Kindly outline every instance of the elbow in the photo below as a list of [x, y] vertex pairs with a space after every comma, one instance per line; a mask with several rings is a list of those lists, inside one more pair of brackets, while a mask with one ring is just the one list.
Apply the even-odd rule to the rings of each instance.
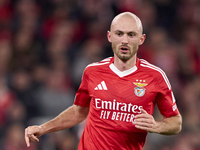
[[181, 132], [182, 128], [182, 124], [179, 124], [176, 130], [175, 134], [177, 134]]
[[178, 117], [177, 121], [178, 119], [177, 126], [175, 133], [176, 134], [180, 133], [182, 129], [182, 117], [179, 113]]

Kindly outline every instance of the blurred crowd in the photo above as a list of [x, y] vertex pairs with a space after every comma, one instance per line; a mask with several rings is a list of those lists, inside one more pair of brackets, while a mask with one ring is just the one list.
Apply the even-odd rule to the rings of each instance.
[[[84, 124], [80, 124], [70, 129], [49, 134], [42, 136], [39, 143], [32, 144], [30, 148], [26, 148], [24, 137], [24, 128], [29, 125], [40, 124], [56, 116], [66, 108], [73, 104], [75, 93], [79, 86], [83, 70], [89, 63], [99, 61], [106, 57], [113, 56], [111, 46], [107, 39], [106, 35], [113, 17], [119, 13], [126, 11], [133, 12], [141, 18], [144, 28], [144, 32], [147, 36], [145, 43], [139, 48], [138, 57], [145, 59], [163, 69], [166, 73], [171, 83], [177, 103], [178, 107], [183, 118], [183, 128], [180, 134], [171, 136], [165, 136], [154, 134], [148, 134], [147, 142], [143, 150], [200, 150], [200, 46], [200, 0], [135, 0], [0, 0], [0, 150], [76, 150]], [[161, 117], [157, 109], [154, 115], [157, 120]]]

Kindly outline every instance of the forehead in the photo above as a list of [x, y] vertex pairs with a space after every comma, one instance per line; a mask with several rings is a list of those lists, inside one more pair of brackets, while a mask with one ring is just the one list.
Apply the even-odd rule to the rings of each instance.
[[115, 17], [112, 22], [111, 25], [111, 31], [115, 31], [118, 30], [126, 32], [132, 32], [130, 31], [136, 32], [140, 32], [142, 31], [141, 27], [142, 28], [140, 20], [136, 16], [128, 15], [124, 15], [120, 16], [120, 15], [116, 17]]

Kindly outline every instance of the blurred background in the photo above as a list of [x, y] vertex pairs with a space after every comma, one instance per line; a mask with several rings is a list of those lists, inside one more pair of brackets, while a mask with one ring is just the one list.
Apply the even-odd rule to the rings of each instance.
[[[144, 32], [147, 36], [145, 43], [139, 48], [138, 57], [146, 60], [162, 68], [166, 73], [171, 83], [177, 102], [178, 107], [183, 117], [183, 129], [180, 134], [171, 136], [165, 136], [154, 134], [148, 134], [147, 141], [144, 150], [200, 150], [200, 39], [200, 0], [135, 0], [0, 0], [0, 150], [76, 150], [85, 123], [83, 123], [67, 130], [49, 134], [42, 136], [39, 143], [32, 144], [30, 148], [26, 148], [24, 137], [24, 129], [29, 125], [38, 125], [54, 117], [66, 108], [73, 104], [74, 99], [74, 95], [79, 86], [83, 70], [89, 63], [99, 61], [106, 57], [113, 56], [110, 44], [107, 40], [106, 35], [113, 17], [119, 13], [126, 11], [133, 12], [141, 18], [144, 28]], [[156, 109], [154, 116], [158, 119], [161, 117]]]

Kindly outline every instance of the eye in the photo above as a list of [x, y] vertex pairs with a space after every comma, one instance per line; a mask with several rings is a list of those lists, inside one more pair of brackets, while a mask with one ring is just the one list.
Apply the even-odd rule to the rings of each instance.
[[131, 32], [132, 33], [128, 33], [128, 36], [133, 37], [136, 35], [135, 33]]
[[121, 32], [116, 32], [116, 35], [121, 36], [124, 34]]

